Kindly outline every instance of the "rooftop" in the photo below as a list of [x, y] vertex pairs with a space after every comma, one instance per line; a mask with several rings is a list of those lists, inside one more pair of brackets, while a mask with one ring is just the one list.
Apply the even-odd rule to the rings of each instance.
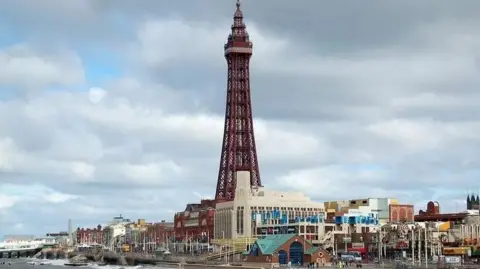
[[269, 255], [273, 254], [275, 250], [279, 248], [289, 240], [297, 235], [295, 234], [279, 234], [277, 235], [267, 235], [265, 238], [257, 240], [256, 243], [262, 253], [262, 254]]

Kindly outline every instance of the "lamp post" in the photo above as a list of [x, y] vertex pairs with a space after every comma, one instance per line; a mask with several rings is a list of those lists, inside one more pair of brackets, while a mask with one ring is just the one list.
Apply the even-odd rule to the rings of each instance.
[[[228, 263], [228, 254], [227, 256], [228, 251], [226, 250], [224, 251], [225, 259], [225, 265], [229, 264]], [[225, 233], [226, 232], [222, 231], [222, 245], [223, 245], [225, 244]], [[221, 248], [222, 251], [223, 246]]]

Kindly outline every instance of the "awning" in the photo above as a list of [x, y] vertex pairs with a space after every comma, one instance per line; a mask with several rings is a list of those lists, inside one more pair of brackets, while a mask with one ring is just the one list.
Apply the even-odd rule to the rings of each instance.
[[365, 247], [361, 247], [363, 248], [347, 248], [347, 251], [350, 251], [348, 252], [352, 251], [352, 252], [354, 251], [362, 253], [366, 253], [367, 251]]

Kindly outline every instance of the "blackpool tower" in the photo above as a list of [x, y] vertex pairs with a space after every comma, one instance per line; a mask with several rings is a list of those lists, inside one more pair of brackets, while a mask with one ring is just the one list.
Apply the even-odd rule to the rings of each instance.
[[261, 186], [261, 182], [258, 163], [258, 159], [254, 135], [252, 110], [250, 88], [250, 83], [249, 66], [253, 45], [249, 38], [241, 9], [240, 1], [237, 0], [231, 31], [224, 47], [224, 52], [228, 68], [228, 74], [226, 104], [224, 131], [218, 177], [215, 199], [217, 203], [232, 201], [235, 195], [236, 181], [236, 172], [241, 171], [247, 171], [250, 175], [250, 183], [251, 187]]

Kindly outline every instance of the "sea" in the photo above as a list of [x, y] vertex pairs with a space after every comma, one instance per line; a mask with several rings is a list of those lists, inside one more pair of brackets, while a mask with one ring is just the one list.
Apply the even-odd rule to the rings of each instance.
[[[69, 261], [67, 260], [60, 259], [56, 260], [28, 259], [24, 258], [16, 259], [8, 259], [2, 258], [0, 261], [0, 269], [33, 269], [31, 268], [40, 269], [62, 269], [66, 267], [70, 268], [97, 269], [134, 269], [145, 268], [145, 266], [124, 266], [110, 265], [100, 266], [96, 264], [91, 264], [87, 266], [73, 267], [63, 265]], [[153, 266], [148, 266], [148, 268], [155, 268], [164, 269], [169, 267]], [[31, 264], [35, 262], [35, 265]], [[39, 264], [43, 262], [45, 264]], [[5, 262], [5, 264], [1, 263]]]

